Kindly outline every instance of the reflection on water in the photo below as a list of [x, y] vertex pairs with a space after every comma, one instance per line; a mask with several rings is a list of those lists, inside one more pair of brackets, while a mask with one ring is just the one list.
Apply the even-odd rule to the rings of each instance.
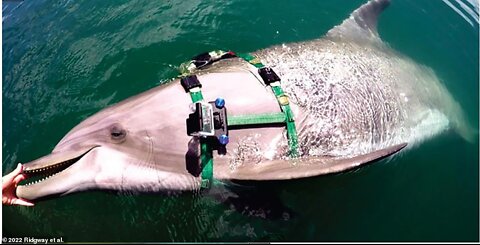
[[442, 1], [446, 4], [459, 15], [473, 27], [477, 27], [478, 29], [479, 19], [479, 2], [474, 0], [467, 0], [465, 4], [464, 2], [459, 0], [455, 1], [444, 0]]

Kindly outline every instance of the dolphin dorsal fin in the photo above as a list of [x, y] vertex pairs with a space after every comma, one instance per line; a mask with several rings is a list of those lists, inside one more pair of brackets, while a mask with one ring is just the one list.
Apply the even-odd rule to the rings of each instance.
[[353, 12], [348, 19], [344, 20], [342, 24], [339, 25], [328, 31], [327, 37], [333, 38], [348, 39], [370, 41], [379, 41], [380, 39], [378, 35], [377, 28], [377, 21], [379, 16], [388, 5], [389, 5], [390, 1], [388, 0], [370, 0], [369, 2], [364, 4]]

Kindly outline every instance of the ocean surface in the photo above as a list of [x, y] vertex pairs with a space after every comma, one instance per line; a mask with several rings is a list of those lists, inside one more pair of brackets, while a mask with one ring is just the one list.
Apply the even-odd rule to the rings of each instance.
[[[446, 132], [390, 160], [383, 160], [352, 172], [291, 181], [269, 182], [245, 188], [233, 188], [234, 195], [222, 199], [215, 195], [195, 195], [191, 193], [169, 196], [160, 194], [136, 195], [96, 191], [79, 193], [39, 202], [33, 208], [3, 206], [2, 229], [4, 237], [62, 238], [68, 242], [103, 242], [136, 241], [140, 242], [247, 241], [479, 241], [479, 144], [477, 133], [474, 142], [467, 142], [452, 130]], [[279, 44], [318, 38], [348, 17], [350, 13], [366, 1], [361, 0], [341, 1], [293, 0], [267, 1], [238, 0], [222, 1], [179, 0], [161, 1], [143, 1], [26, 0], [22, 1], [2, 1], [2, 69], [2, 123], [2, 174], [13, 170], [17, 162], [27, 162], [49, 153], [63, 136], [78, 123], [102, 108], [159, 85], [176, 75], [179, 64], [202, 52], [221, 49], [249, 52]], [[394, 49], [419, 63], [432, 68], [464, 110], [470, 123], [478, 134], [479, 102], [479, 6], [476, 0], [392, 0], [391, 4], [380, 17], [378, 27], [381, 38]]]

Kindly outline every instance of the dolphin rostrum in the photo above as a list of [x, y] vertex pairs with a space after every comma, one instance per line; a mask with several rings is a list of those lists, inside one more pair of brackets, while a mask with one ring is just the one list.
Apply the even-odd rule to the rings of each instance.
[[[273, 68], [282, 79], [282, 86], [288, 95], [295, 117], [301, 157], [289, 158], [285, 127], [255, 128], [231, 131], [226, 156], [214, 155], [214, 178], [220, 180], [281, 180], [308, 177], [344, 171], [392, 155], [408, 145], [413, 146], [450, 128], [455, 128], [465, 139], [470, 135], [461, 109], [431, 69], [418, 64], [389, 48], [379, 37], [376, 26], [379, 15], [390, 3], [386, 0], [371, 0], [353, 12], [351, 16], [320, 39], [304, 42], [285, 44], [254, 52], [265, 64]], [[83, 121], [69, 132], [56, 146], [52, 153], [26, 164], [23, 171], [32, 179], [46, 177], [35, 182], [19, 186], [17, 196], [29, 200], [93, 189], [147, 192], [192, 190], [199, 189], [201, 180], [198, 162], [198, 140], [187, 135], [185, 121], [190, 113], [191, 99], [176, 79], [104, 109]], [[220, 61], [198, 72], [197, 75], [202, 84], [203, 97], [209, 102], [223, 96], [230, 115], [280, 112], [279, 106], [271, 90], [262, 83], [254, 67], [240, 59], [233, 58]]]

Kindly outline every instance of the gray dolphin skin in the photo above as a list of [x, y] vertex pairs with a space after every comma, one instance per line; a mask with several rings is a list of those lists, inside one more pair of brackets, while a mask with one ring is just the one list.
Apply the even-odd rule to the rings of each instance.
[[[345, 171], [394, 154], [405, 147], [410, 148], [449, 129], [454, 129], [467, 140], [471, 137], [461, 109], [431, 69], [419, 64], [389, 48], [379, 37], [376, 26], [379, 15], [390, 3], [385, 0], [372, 0], [353, 12], [350, 17], [317, 40], [279, 45], [255, 52], [264, 64], [273, 68], [282, 79], [282, 87], [289, 96], [298, 134], [300, 158], [289, 158], [287, 137], [285, 127], [255, 128], [229, 131], [230, 142], [227, 146], [227, 154], [223, 156], [214, 153], [214, 178], [218, 180], [282, 180], [308, 177]], [[17, 196], [30, 200], [96, 189], [135, 192], [161, 192], [193, 190], [200, 189], [201, 180], [198, 162], [198, 140], [187, 135], [185, 120], [191, 112], [191, 99], [179, 83], [178, 78], [104, 109], [88, 118], [75, 127], [57, 144], [52, 153], [24, 165], [24, 171], [31, 179], [46, 178], [18, 186]], [[270, 87], [265, 87], [255, 67], [237, 58], [220, 60], [197, 73], [205, 100], [212, 101], [219, 97], [224, 98], [230, 115], [282, 112]]]

